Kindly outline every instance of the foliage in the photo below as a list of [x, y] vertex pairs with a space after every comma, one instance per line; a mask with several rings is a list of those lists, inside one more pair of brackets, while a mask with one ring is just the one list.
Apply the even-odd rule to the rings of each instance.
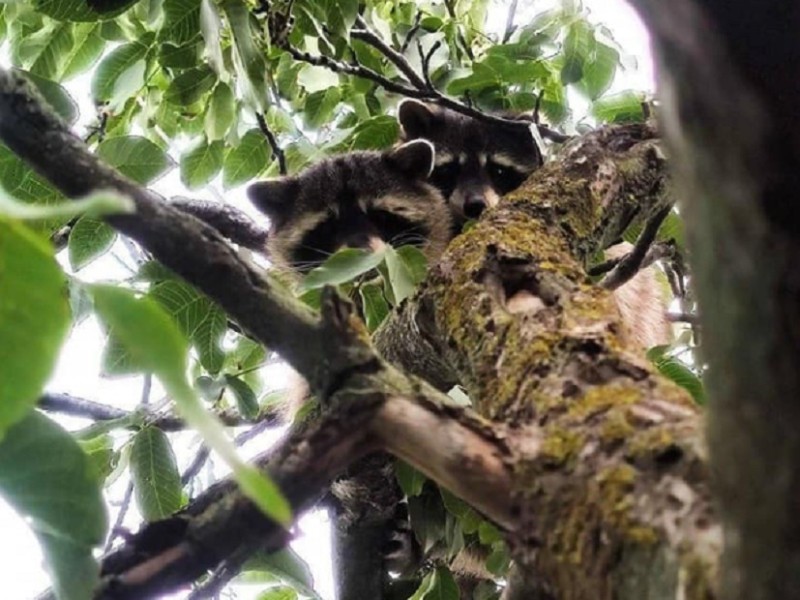
[[[582, 95], [599, 123], [643, 118], [642, 95], [631, 91], [608, 93], [626, 56], [606, 27], [590, 22], [580, 2], [564, 2], [556, 9], [534, 14], [530, 6], [521, 9], [512, 35], [486, 29], [487, 14], [507, 4], [482, 0], [458, 1], [452, 14], [444, 3], [395, 0], [273, 2], [270, 15], [254, 0], [127, 0], [103, 3], [84, 0], [38, 0], [0, 4], [0, 38], [7, 44], [11, 60], [66, 122], [87, 124], [85, 137], [97, 155], [134, 181], [149, 186], [178, 166], [181, 182], [191, 190], [217, 185], [231, 191], [259, 177], [277, 175], [279, 167], [258, 115], [282, 148], [290, 173], [331, 152], [388, 147], [397, 139], [398, 125], [391, 113], [400, 98], [374, 79], [408, 85], [398, 67], [368, 43], [351, 35], [359, 9], [369, 27], [402, 54], [416, 72], [427, 75], [437, 91], [481, 109], [529, 111], [538, 105], [543, 119], [569, 133], [577, 131], [568, 90]], [[55, 587], [62, 598], [86, 597], [97, 571], [91, 552], [105, 534], [104, 510], [97, 490], [113, 482], [112, 470], [129, 470], [140, 514], [146, 520], [166, 516], [184, 504], [189, 488], [182, 485], [172, 436], [135, 417], [112, 422], [94, 437], [76, 439], [32, 409], [48, 380], [71, 320], [74, 327], [98, 312], [109, 327], [103, 358], [103, 376], [157, 374], [170, 395], [166, 410], [179, 410], [228, 461], [264, 509], [286, 523], [290, 514], [279, 493], [240, 460], [221, 427], [195, 401], [196, 393], [208, 401], [209, 411], [233, 413], [245, 423], [259, 420], [271, 395], [260, 373], [272, 355], [230, 327], [224, 313], [213, 302], [157, 264], [140, 257], [130, 274], [102, 287], [84, 285], [83, 273], [120, 241], [100, 217], [107, 212], [131, 209], [112, 197], [67, 204], [62, 195], [0, 145], [0, 183], [13, 198], [0, 201], [0, 337], [0, 490], [32, 524], [43, 544]], [[371, 332], [425, 275], [425, 259], [413, 248], [387, 249], [379, 254], [342, 250], [305, 278], [297, 291], [313, 307], [323, 285], [334, 285], [359, 303]], [[432, 494], [422, 475], [403, 467], [399, 477], [411, 500], [416, 534], [454, 554], [470, 539], [489, 548], [487, 566], [502, 575], [508, 557], [496, 531], [456, 497]], [[274, 559], [249, 562], [247, 570], [276, 577], [264, 585], [264, 598], [311, 597], [312, 581], [295, 568], [277, 567]], [[457, 598], [452, 576], [443, 565], [425, 575], [414, 598]], [[286, 46], [334, 64], [369, 69], [374, 78], [299, 60]], [[66, 261], [57, 262], [46, 240], [70, 223]], [[80, 115], [73, 94], [80, 87], [90, 90], [97, 115]], [[659, 369], [699, 389], [673, 360], [660, 354]], [[276, 28], [272, 15], [293, 5], [291, 28]], [[66, 508], [52, 504], [46, 493], [55, 489]], [[40, 461], [45, 443], [54, 444]]]

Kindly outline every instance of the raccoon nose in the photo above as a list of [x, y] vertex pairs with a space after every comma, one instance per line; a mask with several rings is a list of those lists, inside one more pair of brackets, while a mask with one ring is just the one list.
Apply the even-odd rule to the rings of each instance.
[[486, 207], [486, 202], [484, 197], [480, 195], [470, 195], [465, 198], [464, 206], [463, 210], [466, 217], [472, 219], [478, 218]]

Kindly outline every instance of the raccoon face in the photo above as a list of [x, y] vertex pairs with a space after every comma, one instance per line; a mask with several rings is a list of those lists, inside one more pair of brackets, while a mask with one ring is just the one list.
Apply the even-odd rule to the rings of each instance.
[[485, 123], [453, 111], [411, 99], [405, 99], [398, 105], [398, 117], [404, 140], [425, 139], [433, 143], [436, 150], [435, 167], [430, 179], [447, 200], [458, 230], [467, 219], [477, 218], [486, 208], [495, 206], [501, 196], [519, 187], [535, 169], [542, 165], [542, 156], [531, 133], [526, 128], [508, 129]]
[[333, 253], [343, 247], [377, 250], [387, 243], [396, 246], [410, 244], [419, 247], [430, 260], [437, 259], [449, 240], [452, 221], [439, 190], [426, 182], [434, 166], [434, 147], [426, 140], [415, 140], [385, 152], [358, 152], [332, 157], [313, 165], [297, 175], [256, 183], [248, 188], [248, 197], [271, 221], [268, 253], [275, 263], [296, 272], [306, 272], [318, 266]]

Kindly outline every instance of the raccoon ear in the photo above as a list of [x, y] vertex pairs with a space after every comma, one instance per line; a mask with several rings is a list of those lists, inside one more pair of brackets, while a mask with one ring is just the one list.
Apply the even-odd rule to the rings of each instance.
[[439, 116], [439, 108], [425, 103], [415, 99], [403, 99], [398, 106], [398, 120], [407, 139], [414, 139], [426, 136]]
[[247, 189], [247, 196], [257, 209], [264, 213], [271, 218], [284, 213], [290, 208], [296, 197], [296, 181], [291, 177], [283, 177], [276, 179], [263, 181], [252, 184]]
[[422, 139], [418, 139], [403, 144], [391, 150], [388, 155], [390, 162], [404, 174], [416, 178], [427, 178], [432, 173], [435, 163], [435, 151], [433, 146], [429, 141]]

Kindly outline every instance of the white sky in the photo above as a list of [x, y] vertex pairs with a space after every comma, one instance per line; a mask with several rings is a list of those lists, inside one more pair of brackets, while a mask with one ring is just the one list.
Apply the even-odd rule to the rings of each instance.
[[[141, 382], [132, 378], [104, 379], [99, 377], [102, 336], [96, 321], [87, 320], [73, 332], [64, 350], [48, 390], [71, 393], [78, 396], [131, 409], [139, 400]], [[0, 581], [4, 585], [0, 597], [6, 600], [19, 600], [32, 598], [46, 586], [48, 579], [43, 569], [41, 555], [37, 542], [24, 521], [0, 497]], [[653, 91], [654, 83], [648, 36], [634, 11], [623, 0], [583, 0], [590, 11], [592, 21], [607, 25], [623, 49], [637, 60], [638, 68], [620, 71], [610, 92], [628, 89]], [[327, 600], [332, 600], [333, 596], [329, 562], [330, 546], [324, 516], [310, 514], [299, 523], [300, 536], [292, 545], [310, 564], [314, 572], [318, 592]], [[89, 281], [112, 277], [124, 272], [117, 259], [110, 253], [81, 271], [80, 278]], [[79, 78], [66, 86], [79, 104], [83, 122], [91, 118], [93, 111], [87, 78]], [[160, 180], [156, 188], [167, 195], [182, 192], [177, 168]], [[491, 28], [501, 29], [504, 25], [508, 0], [497, 0], [498, 7], [490, 12]], [[244, 198], [244, 187], [224, 193], [227, 200], [251, 212], [251, 208]], [[191, 192], [192, 197], [222, 198], [222, 187], [218, 182], [201, 192]], [[576, 94], [571, 94], [570, 101], [577, 116], [586, 111], [587, 104]], [[255, 597], [259, 588], [255, 585], [249, 589], [240, 586], [236, 595], [241, 598]], [[179, 453], [179, 464], [183, 469], [191, 457], [191, 448]], [[125, 483], [121, 482], [112, 489], [112, 502], [121, 498]], [[260, 438], [258, 448], [246, 446], [241, 452], [246, 456], [263, 449], [264, 439]], [[537, 12], [549, 6], [558, 4], [558, 0], [536, 1]], [[137, 519], [134, 502], [127, 523], [134, 527]], [[73, 419], [64, 423], [69, 427], [83, 426], [87, 422]], [[523, 6], [531, 3], [522, 2], [517, 23], [526, 17]], [[161, 398], [155, 385], [151, 400]], [[122, 259], [127, 257], [117, 244], [116, 250]], [[217, 467], [216, 474], [223, 473], [222, 467]]]

